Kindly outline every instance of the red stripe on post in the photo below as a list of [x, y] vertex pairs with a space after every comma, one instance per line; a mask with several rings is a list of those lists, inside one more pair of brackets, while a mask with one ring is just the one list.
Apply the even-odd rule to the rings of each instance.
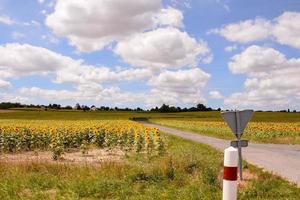
[[237, 167], [230, 167], [224, 166], [224, 170], [223, 177], [224, 180], [235, 181], [237, 180]]

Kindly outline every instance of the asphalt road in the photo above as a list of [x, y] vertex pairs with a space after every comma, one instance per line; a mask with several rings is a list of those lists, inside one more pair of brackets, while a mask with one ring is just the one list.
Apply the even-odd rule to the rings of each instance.
[[[296, 183], [300, 188], [300, 145], [293, 145], [271, 144], [257, 144], [249, 143], [249, 146], [242, 150], [243, 155], [243, 159], [247, 160], [248, 162], [280, 176], [290, 181]], [[197, 142], [207, 144], [222, 151], [226, 148], [230, 146], [230, 141], [201, 135], [186, 131], [183, 131], [154, 124], [152, 124], [145, 122], [141, 122], [148, 126], [154, 127], [159, 129], [161, 131], [173, 135]]]

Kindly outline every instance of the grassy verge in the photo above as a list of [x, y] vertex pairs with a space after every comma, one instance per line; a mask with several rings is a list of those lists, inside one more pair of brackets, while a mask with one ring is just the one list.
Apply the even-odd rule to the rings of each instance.
[[[248, 139], [252, 142], [266, 143], [289, 144], [300, 144], [300, 123], [298, 122], [250, 122], [245, 130], [243, 137], [244, 139]], [[192, 132], [223, 139], [235, 139], [231, 131], [227, 125], [223, 122], [204, 121], [192, 119], [186, 120], [164, 119], [150, 119], [149, 122], [165, 126], [182, 130], [192, 131]]]
[[[209, 200], [216, 199], [221, 199], [221, 179], [220, 177], [223, 157], [221, 153], [205, 145], [195, 143], [171, 136], [165, 136], [168, 142], [168, 153], [161, 157], [155, 157], [149, 158], [139, 155], [132, 155], [125, 157], [123, 162], [106, 162], [100, 165], [89, 166], [89, 165], [77, 166], [66, 164], [60, 164], [40, 163], [36, 162], [15, 164], [0, 163], [0, 199], [95, 199], [205, 199]], [[239, 199], [297, 199], [300, 195], [300, 189], [280, 178], [269, 174], [248, 164], [244, 165], [255, 178], [248, 181], [239, 191]]]

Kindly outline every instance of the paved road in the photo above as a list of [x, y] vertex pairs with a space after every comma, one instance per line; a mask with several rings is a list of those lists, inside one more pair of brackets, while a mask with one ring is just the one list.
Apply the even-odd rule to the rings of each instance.
[[[247, 160], [248, 162], [256, 165], [287, 179], [292, 182], [296, 183], [300, 188], [300, 145], [292, 145], [270, 144], [254, 144], [250, 143], [248, 147], [243, 149], [243, 158]], [[231, 141], [227, 140], [219, 139], [201, 135], [186, 131], [183, 131], [154, 124], [152, 124], [145, 122], [141, 122], [148, 126], [155, 127], [159, 129], [160, 131], [177, 136], [190, 140], [197, 142], [204, 143], [223, 151], [223, 150], [229, 146], [230, 142]]]

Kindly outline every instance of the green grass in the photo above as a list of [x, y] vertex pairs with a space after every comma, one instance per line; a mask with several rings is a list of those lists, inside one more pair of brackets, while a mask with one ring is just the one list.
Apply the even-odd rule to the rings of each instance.
[[[145, 156], [132, 154], [123, 158], [121, 162], [106, 162], [100, 165], [82, 165], [60, 164], [32, 162], [15, 164], [0, 162], [0, 200], [13, 199], [84, 199], [203, 199], [211, 200], [220, 199], [222, 194], [221, 179], [221, 173], [223, 162], [223, 154], [207, 145], [196, 143], [164, 134], [168, 145], [166, 155], [149, 159]], [[174, 113], [145, 113], [123, 112], [61, 112], [47, 111], [24, 111], [11, 113], [0, 113], [0, 119], [23, 119], [64, 120], [119, 119], [138, 118], [195, 120], [206, 121], [222, 121], [218, 112]], [[249, 171], [255, 178], [248, 181], [246, 187], [239, 189], [239, 199], [299, 199], [300, 189], [279, 177], [272, 175], [245, 162], [244, 169]], [[256, 113], [253, 119], [255, 121], [291, 121], [298, 122], [300, 118], [298, 113]]]
[[[133, 155], [124, 159], [124, 162], [112, 163], [105, 163], [99, 166], [74, 166], [65, 164], [29, 163], [13, 165], [0, 163], [0, 200], [13, 199], [127, 199], [221, 199], [222, 190], [221, 185], [220, 175], [222, 167], [223, 154], [205, 145], [199, 144], [181, 139], [171, 136], [165, 136], [169, 144], [168, 153], [161, 157], [156, 157], [149, 159], [143, 156]], [[247, 187], [239, 190], [239, 199], [297, 199], [300, 194], [300, 189], [280, 178], [269, 174], [246, 163], [245, 167], [257, 176], [257, 179], [250, 180], [247, 184]]]
[[[114, 111], [104, 112], [106, 111], [100, 112], [66, 111], [17, 111], [19, 112], [0, 113], [0, 119], [38, 119], [51, 120], [66, 119], [71, 120], [84, 119], [88, 120], [93, 119], [122, 119], [137, 118], [160, 119], [180, 119], [189, 120], [212, 121], [223, 121], [220, 115], [220, 112], [215, 111], [211, 112], [192, 112], [170, 113], [141, 112], [118, 112]], [[252, 121], [261, 122], [300, 122], [300, 113], [292, 113], [270, 112], [256, 112], [251, 120]]]

